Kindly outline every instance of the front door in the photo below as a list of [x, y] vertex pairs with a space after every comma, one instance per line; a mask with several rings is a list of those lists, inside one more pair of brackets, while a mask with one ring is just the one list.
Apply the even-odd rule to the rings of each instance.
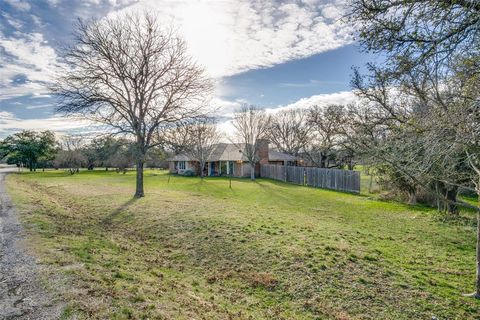
[[214, 176], [215, 174], [215, 162], [210, 162], [210, 176]]

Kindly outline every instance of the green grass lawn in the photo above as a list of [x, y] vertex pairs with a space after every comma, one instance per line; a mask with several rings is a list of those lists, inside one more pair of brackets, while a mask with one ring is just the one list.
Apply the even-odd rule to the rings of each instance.
[[29, 233], [29, 241], [43, 263], [53, 266], [64, 278], [65, 284], [58, 289], [68, 302], [65, 318], [74, 315], [79, 318], [220, 319], [430, 319], [434, 316], [440, 319], [480, 319], [480, 302], [461, 295], [473, 291], [475, 274], [475, 233], [473, 217], [468, 214], [462, 219], [445, 222], [431, 209], [373, 200], [368, 197], [303, 187], [267, 180], [234, 180], [232, 189], [228, 189], [228, 179], [175, 177], [167, 184], [167, 176], [159, 171], [146, 171], [146, 197], [133, 201], [134, 172], [124, 175], [105, 171], [85, 172], [71, 176], [61, 171], [13, 174], [8, 177], [8, 187]]

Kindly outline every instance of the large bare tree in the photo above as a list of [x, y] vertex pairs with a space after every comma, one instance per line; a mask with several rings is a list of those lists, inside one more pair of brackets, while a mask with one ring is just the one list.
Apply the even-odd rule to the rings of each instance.
[[188, 124], [186, 129], [188, 133], [188, 137], [186, 147], [186, 152], [190, 157], [198, 162], [200, 175], [203, 180], [204, 175], [204, 169], [206, 162], [210, 159], [220, 140], [220, 135], [213, 119], [207, 118], [204, 119], [199, 119], [190, 124]]
[[332, 105], [334, 104], [323, 107], [319, 106], [314, 106], [309, 109], [307, 121], [311, 129], [311, 135], [305, 150], [305, 155], [312, 163], [321, 168], [329, 168], [338, 166], [335, 155], [336, 148], [341, 144], [342, 135], [342, 131], [345, 109], [343, 105]]
[[54, 164], [56, 167], [67, 168], [70, 174], [72, 175], [79, 172], [80, 168], [87, 163], [87, 159], [82, 151], [85, 141], [81, 136], [65, 136], [58, 142], [59, 150], [54, 160]]
[[304, 150], [311, 137], [311, 127], [307, 119], [307, 112], [304, 110], [290, 109], [288, 110], [283, 110], [278, 112], [271, 117], [271, 123], [268, 132], [269, 141], [274, 144], [277, 149], [282, 152], [297, 156]]
[[157, 132], [157, 141], [161, 141], [161, 145], [169, 152], [173, 153], [175, 155], [186, 152], [186, 148], [188, 144], [189, 137], [188, 122], [182, 121], [183, 122], [178, 122], [174, 125], [170, 124], [161, 127]]
[[248, 161], [251, 167], [251, 180], [255, 180], [255, 167], [259, 160], [258, 150], [261, 140], [267, 138], [270, 125], [270, 116], [266, 114], [266, 112], [258, 107], [250, 105], [243, 105], [239, 111], [235, 112], [232, 124], [235, 129], [235, 135], [238, 140], [237, 142], [241, 143], [243, 148], [239, 148]]
[[127, 136], [134, 140], [134, 149], [137, 175], [135, 197], [144, 197], [143, 176], [143, 169], [147, 151], [162, 142], [156, 140], [158, 127], [166, 123], [173, 123], [203, 115], [205, 111], [206, 99], [212, 90], [212, 83], [205, 75], [204, 70], [189, 57], [185, 42], [172, 31], [161, 27], [154, 16], [145, 14], [124, 14], [114, 17], [91, 21], [87, 23], [80, 20], [76, 26], [74, 44], [66, 50], [65, 59], [69, 68], [58, 79], [52, 89], [61, 100], [57, 110], [68, 115], [78, 115], [106, 126], [115, 133]]

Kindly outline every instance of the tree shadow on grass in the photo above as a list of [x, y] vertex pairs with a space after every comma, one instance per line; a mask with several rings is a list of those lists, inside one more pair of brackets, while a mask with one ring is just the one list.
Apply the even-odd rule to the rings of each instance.
[[136, 202], [139, 198], [132, 197], [132, 198], [123, 204], [118, 207], [104, 218], [101, 220], [100, 224], [106, 226], [107, 226], [111, 225], [115, 218], [117, 217], [123, 212]]
[[278, 181], [272, 180], [267, 180], [272, 184], [270, 185], [264, 181], [260, 180], [260, 181], [256, 179], [256, 180], [252, 182], [259, 186], [262, 190], [266, 192], [273, 198], [273, 197], [286, 202], [290, 204], [295, 204], [295, 201], [292, 201], [292, 198], [281, 189], [277, 187], [281, 187], [292, 188], [290, 187], [292, 186], [282, 182], [278, 183]]
[[[246, 182], [241, 179], [232, 179], [231, 185], [228, 177], [204, 177], [204, 179], [199, 178], [198, 181], [192, 184], [197, 192], [201, 192], [205, 193], [210, 196], [219, 197], [225, 197], [224, 191], [228, 191], [230, 195], [237, 194], [237, 190], [235, 190], [236, 184]], [[221, 183], [217, 183], [220, 181]]]

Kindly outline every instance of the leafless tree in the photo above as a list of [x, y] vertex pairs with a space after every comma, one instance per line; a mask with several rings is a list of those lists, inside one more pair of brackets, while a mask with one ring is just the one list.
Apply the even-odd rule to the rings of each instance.
[[189, 136], [189, 132], [188, 128], [189, 122], [184, 121], [173, 124], [167, 124], [166, 126], [162, 126], [157, 132], [157, 141], [161, 141], [161, 145], [168, 151], [176, 155], [185, 152], [188, 144]]
[[72, 175], [79, 172], [80, 167], [81, 167], [88, 161], [82, 151], [82, 149], [84, 142], [82, 138], [78, 136], [64, 136], [59, 142], [59, 150], [54, 160], [55, 167], [60, 168], [68, 168], [69, 173]]
[[264, 110], [252, 105], [243, 105], [239, 111], [235, 112], [233, 121], [232, 123], [235, 129], [235, 135], [237, 138], [239, 143], [243, 144], [244, 148], [239, 146], [239, 148], [248, 161], [251, 167], [251, 180], [255, 180], [255, 165], [259, 162], [258, 147], [261, 140], [268, 137], [268, 130], [270, 126], [270, 116], [267, 115]]
[[57, 110], [68, 115], [76, 115], [106, 126], [116, 133], [127, 136], [134, 140], [136, 168], [137, 172], [135, 197], [144, 197], [143, 178], [143, 169], [147, 151], [162, 142], [156, 141], [157, 131], [162, 124], [171, 123], [194, 118], [205, 113], [206, 100], [212, 89], [212, 82], [205, 76], [204, 71], [188, 56], [185, 42], [172, 32], [161, 27], [154, 16], [146, 14], [124, 14], [87, 23], [79, 21], [75, 29], [75, 43], [66, 52], [65, 59], [70, 69], [64, 71], [52, 87], [53, 92], [61, 99]]
[[194, 122], [187, 125], [186, 130], [188, 133], [188, 137], [186, 147], [186, 153], [199, 164], [199, 169], [202, 180], [204, 176], [204, 168], [207, 161], [212, 155], [218, 144], [220, 139], [220, 135], [213, 119], [207, 118], [204, 119], [199, 119]]
[[307, 113], [303, 110], [296, 110], [292, 109], [288, 110], [280, 111], [272, 115], [270, 126], [268, 132], [268, 139], [279, 151], [290, 154], [297, 157], [304, 150], [310, 139], [312, 131], [310, 123], [307, 120]]
[[122, 172], [124, 175], [127, 171], [134, 163], [135, 159], [135, 146], [126, 141], [118, 140], [119, 145], [114, 154], [112, 154], [109, 160], [110, 165], [115, 168], [117, 173]]
[[340, 105], [329, 105], [325, 107], [315, 106], [308, 110], [308, 122], [311, 129], [311, 137], [307, 140], [309, 141], [305, 150], [306, 155], [309, 160], [317, 166], [323, 168], [335, 167], [338, 166], [335, 157], [335, 148], [340, 145], [342, 136], [341, 136], [344, 117], [344, 106]]

